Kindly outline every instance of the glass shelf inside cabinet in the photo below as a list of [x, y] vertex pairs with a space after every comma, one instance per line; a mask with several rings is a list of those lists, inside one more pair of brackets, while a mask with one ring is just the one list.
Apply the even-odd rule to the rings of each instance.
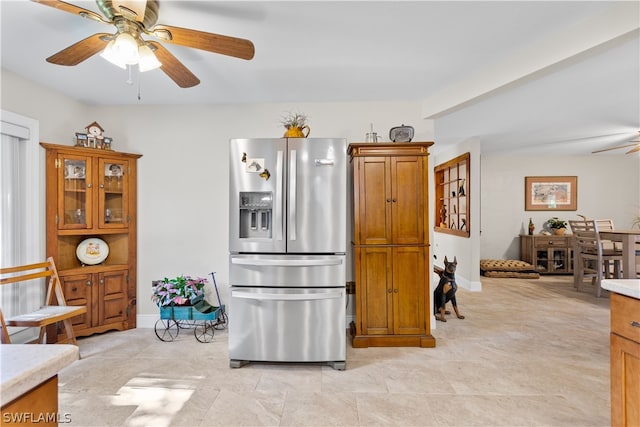
[[86, 224], [86, 209], [87, 205], [86, 180], [86, 160], [64, 159], [64, 222], [67, 224], [77, 224], [82, 225]]

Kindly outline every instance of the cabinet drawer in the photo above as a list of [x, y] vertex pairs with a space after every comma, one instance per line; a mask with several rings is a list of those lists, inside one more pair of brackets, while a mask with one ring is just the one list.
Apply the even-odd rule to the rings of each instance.
[[640, 343], [640, 300], [615, 293], [611, 293], [610, 299], [611, 321], [611, 332]]
[[543, 247], [545, 248], [550, 246], [559, 247], [567, 247], [571, 245], [570, 239], [563, 237], [557, 237], [549, 236], [547, 237], [535, 238], [535, 247]]

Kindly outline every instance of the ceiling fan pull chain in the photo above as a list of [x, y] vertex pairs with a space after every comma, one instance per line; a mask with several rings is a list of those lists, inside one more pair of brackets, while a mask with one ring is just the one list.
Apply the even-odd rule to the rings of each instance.
[[128, 74], [128, 78], [126, 82], [128, 85], [132, 85], [133, 84], [132, 77], [132, 65], [127, 64], [126, 67], [127, 65]]

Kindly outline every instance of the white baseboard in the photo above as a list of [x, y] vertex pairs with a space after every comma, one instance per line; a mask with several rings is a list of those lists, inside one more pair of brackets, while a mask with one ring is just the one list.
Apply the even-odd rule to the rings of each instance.
[[153, 329], [155, 326], [157, 320], [159, 320], [159, 314], [146, 315], [144, 314], [140, 314], [136, 316], [137, 324], [137, 328], [149, 328]]
[[[152, 314], [150, 315], [140, 314], [136, 316], [137, 322], [137, 328], [149, 328], [153, 329], [156, 323], [159, 318], [159, 314]], [[355, 315], [346, 315], [346, 322], [347, 328], [351, 323], [351, 322], [355, 320]]]

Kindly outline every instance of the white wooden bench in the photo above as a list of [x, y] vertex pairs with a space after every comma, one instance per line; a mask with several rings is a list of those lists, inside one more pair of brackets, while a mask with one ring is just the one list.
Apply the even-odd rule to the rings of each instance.
[[48, 278], [46, 305], [35, 311], [5, 319], [0, 307], [0, 313], [1, 343], [11, 343], [7, 330], [7, 326], [40, 328], [38, 343], [44, 344], [45, 333], [47, 326], [62, 322], [67, 336], [67, 342], [77, 345], [70, 318], [86, 313], [86, 306], [67, 306], [53, 258], [49, 257], [46, 262], [4, 268], [0, 268], [0, 286], [12, 283], [31, 281], [35, 284], [39, 284], [41, 278]]

